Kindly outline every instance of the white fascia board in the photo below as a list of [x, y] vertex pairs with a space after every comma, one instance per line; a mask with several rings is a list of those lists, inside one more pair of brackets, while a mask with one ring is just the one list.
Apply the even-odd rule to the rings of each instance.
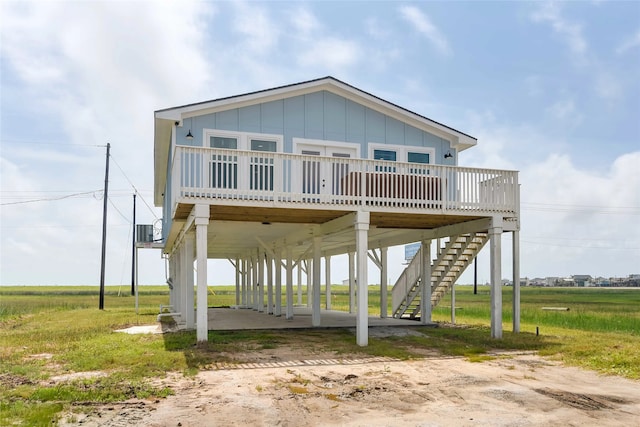
[[154, 131], [154, 205], [160, 208], [163, 204], [163, 197], [167, 176], [166, 176], [169, 152], [172, 135], [172, 131], [174, 124], [174, 120], [160, 120], [156, 119]]

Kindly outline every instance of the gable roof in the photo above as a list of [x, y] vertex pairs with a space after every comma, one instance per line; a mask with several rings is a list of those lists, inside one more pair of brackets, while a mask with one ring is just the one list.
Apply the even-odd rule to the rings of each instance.
[[155, 121], [154, 136], [154, 199], [157, 206], [161, 205], [166, 179], [166, 169], [172, 128], [175, 122], [181, 122], [186, 118], [239, 108], [251, 105], [284, 99], [324, 90], [351, 100], [386, 115], [418, 128], [437, 135], [449, 141], [456, 150], [462, 151], [477, 144], [476, 138], [390, 102], [339, 80], [330, 76], [308, 81], [201, 102], [158, 110], [154, 112]]

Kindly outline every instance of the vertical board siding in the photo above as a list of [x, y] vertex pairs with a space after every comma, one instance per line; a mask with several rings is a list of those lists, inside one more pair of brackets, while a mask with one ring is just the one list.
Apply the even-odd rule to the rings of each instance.
[[404, 144], [408, 146], [421, 146], [419, 147], [425, 146], [425, 142], [423, 139], [423, 132], [415, 127], [404, 124]]
[[224, 130], [235, 131], [239, 131], [238, 115], [238, 109], [233, 109], [226, 111], [222, 111], [215, 114], [215, 128]]
[[284, 129], [284, 102], [281, 100], [261, 104], [261, 115], [262, 123], [261, 132], [271, 134], [282, 134]]
[[346, 111], [346, 98], [333, 94], [329, 92], [325, 92], [324, 99], [324, 134], [326, 139], [337, 141], [346, 141], [346, 122], [347, 118]]
[[384, 115], [385, 125], [385, 142], [391, 144], [401, 145], [405, 145], [405, 140], [404, 123], [396, 119]]
[[[371, 142], [378, 143], [386, 143], [385, 119], [384, 115], [368, 108], [365, 110], [365, 138], [367, 143]], [[367, 150], [363, 150], [363, 158], [366, 158], [367, 154], [366, 155]]]
[[255, 132], [257, 133], [262, 131], [261, 110], [261, 105], [254, 105], [239, 109], [239, 129], [243, 131], [250, 132]]
[[305, 101], [303, 96], [299, 96], [285, 99], [283, 108], [284, 114], [283, 122], [284, 126], [284, 151], [289, 153], [293, 152], [293, 144], [292, 142], [294, 137], [304, 137], [304, 115], [305, 117], [304, 105]]
[[[443, 154], [450, 150], [450, 142], [440, 137], [421, 130], [338, 95], [325, 91], [280, 100], [184, 119], [183, 127], [179, 129], [178, 141], [180, 145], [195, 146], [202, 146], [201, 136], [204, 129], [217, 129], [232, 131], [284, 135], [284, 152], [293, 152], [292, 141], [294, 137], [311, 139], [348, 142], [360, 144], [363, 159], [368, 157], [367, 143], [377, 143], [435, 148], [436, 154], [436, 162], [443, 163]], [[194, 140], [188, 140], [184, 137], [190, 128], [194, 136]], [[204, 140], [204, 146], [209, 145]]]
[[365, 152], [366, 135], [365, 116], [365, 107], [347, 99], [345, 112], [346, 116], [346, 141], [350, 142], [361, 143], [361, 152]]
[[324, 97], [322, 92], [318, 92], [316, 93], [308, 94], [304, 96], [305, 104], [305, 137], [312, 139], [324, 139]]

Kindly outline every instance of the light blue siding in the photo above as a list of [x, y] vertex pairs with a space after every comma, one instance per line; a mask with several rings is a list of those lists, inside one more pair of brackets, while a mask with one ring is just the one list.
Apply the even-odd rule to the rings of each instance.
[[309, 94], [304, 96], [305, 100], [305, 137], [312, 139], [324, 139], [324, 99], [323, 92]]
[[[365, 112], [365, 134], [366, 142], [382, 143], [386, 143], [385, 119], [384, 115], [376, 111], [367, 108]], [[366, 150], [363, 151], [366, 153]]]
[[[333, 93], [320, 91], [315, 93], [214, 113], [185, 120], [182, 128], [178, 129], [177, 139], [181, 145], [202, 145], [201, 139], [204, 129], [210, 129], [284, 135], [284, 152], [292, 152], [292, 141], [295, 137], [321, 140], [342, 141], [360, 144], [363, 158], [368, 157], [367, 143], [375, 143], [424, 147], [430, 147], [435, 149], [434, 163], [450, 163], [442, 158], [450, 148], [450, 143], [441, 137], [428, 133], [396, 119], [385, 115]], [[194, 136], [194, 140], [186, 140], [185, 136], [190, 128]]]
[[255, 105], [239, 109], [239, 129], [249, 132], [254, 132], [258, 133], [261, 132], [261, 123], [262, 125], [261, 116], [261, 105]]
[[346, 113], [346, 99], [337, 95], [325, 91], [324, 96], [324, 139], [338, 141], [346, 141], [346, 122], [347, 118]]
[[385, 117], [385, 142], [387, 143], [399, 145], [405, 145], [405, 140], [404, 123], [396, 119], [386, 116]]
[[231, 109], [233, 110], [223, 111], [215, 114], [215, 128], [220, 129], [232, 131], [239, 131], [238, 120], [238, 109]]
[[363, 149], [366, 141], [365, 112], [366, 110], [364, 106], [349, 100], [346, 101], [346, 138], [347, 142], [361, 143]]
[[293, 146], [292, 142], [294, 137], [304, 137], [305, 133], [305, 119], [304, 121], [305, 111], [304, 109], [305, 101], [304, 95], [291, 98], [284, 99], [284, 135], [284, 152], [293, 152]]
[[414, 146], [423, 146], [423, 134], [424, 132], [412, 126], [408, 125], [404, 125], [404, 137], [405, 145]]
[[267, 103], [261, 104], [261, 113], [262, 125], [261, 132], [272, 134], [282, 134], [284, 127], [284, 118], [283, 101], [281, 100]]

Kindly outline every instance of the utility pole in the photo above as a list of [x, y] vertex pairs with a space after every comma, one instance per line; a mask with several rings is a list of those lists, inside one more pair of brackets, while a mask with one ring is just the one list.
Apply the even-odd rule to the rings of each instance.
[[107, 143], [106, 150], [106, 163], [105, 180], [103, 200], [103, 217], [102, 240], [101, 272], [100, 283], [99, 307], [100, 311], [104, 309], [104, 298], [105, 276], [106, 247], [107, 216], [108, 190], [109, 167], [110, 147], [110, 143]]
[[135, 295], [135, 279], [136, 257], [136, 192], [133, 195], [133, 215], [132, 250], [132, 260], [131, 281], [131, 296]]
[[474, 295], [478, 294], [477, 293], [477, 255], [474, 260]]

